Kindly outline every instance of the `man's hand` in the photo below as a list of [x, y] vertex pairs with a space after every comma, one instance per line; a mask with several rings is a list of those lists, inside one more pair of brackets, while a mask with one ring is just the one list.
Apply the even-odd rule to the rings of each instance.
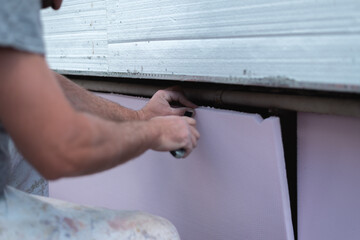
[[184, 158], [188, 156], [191, 152], [197, 145], [197, 142], [200, 136], [200, 135], [196, 128], [196, 120], [192, 118], [187, 117], [171, 116], [167, 116], [163, 117], [158, 117], [152, 118], [149, 122], [154, 129], [158, 129], [159, 133], [158, 138], [155, 138], [153, 144], [152, 149], [158, 151], [167, 151], [176, 150], [181, 148], [185, 149], [186, 153], [184, 156]]
[[[174, 87], [156, 92], [144, 108], [138, 111], [124, 107], [118, 104], [95, 95], [84, 89], [62, 75], [53, 72], [53, 74], [57, 80], [67, 98], [73, 107], [78, 111], [89, 113], [108, 120], [119, 122], [137, 120], [148, 120], [154, 117], [159, 116], [178, 115], [183, 116], [186, 111], [195, 112], [194, 110], [197, 106], [186, 99], [180, 88]], [[178, 105], [182, 105], [184, 107], [176, 108], [170, 105], [175, 103]]]
[[[194, 113], [195, 116], [195, 110], [194, 110], [197, 106], [186, 98], [179, 87], [174, 87], [163, 90], [157, 91], [146, 105], [145, 107], [138, 111], [139, 119], [144, 120], [148, 120], [154, 117], [161, 116], [167, 116], [172, 115], [183, 116], [186, 111], [189, 111]], [[170, 105], [174, 103], [182, 105], [182, 107], [174, 107]]]

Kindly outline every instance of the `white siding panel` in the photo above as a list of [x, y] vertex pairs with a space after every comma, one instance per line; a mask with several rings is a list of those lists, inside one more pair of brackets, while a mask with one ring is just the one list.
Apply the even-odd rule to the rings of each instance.
[[81, 71], [102, 72], [107, 71], [107, 24], [105, 0], [92, 1], [77, 0], [65, 1], [60, 11], [45, 10], [43, 14], [45, 37], [47, 48], [47, 58], [52, 68], [59, 70]]
[[254, 85], [360, 92], [360, 1], [356, 0], [241, 0], [210, 0], [206, 1], [174, 0], [135, 0], [131, 1], [115, 0], [74, 0], [64, 2], [64, 7], [57, 12], [46, 10], [43, 14], [45, 25], [45, 37], [48, 48], [48, 59], [52, 68], [64, 73], [92, 75], [183, 80], [188, 80]]
[[266, 86], [268, 78], [294, 80], [305, 82], [310, 82], [316, 79], [325, 83], [335, 83], [339, 81], [343, 84], [351, 84], [359, 80], [358, 54], [360, 50], [360, 36], [338, 36], [330, 38], [324, 36], [308, 37], [306, 42], [302, 37], [274, 37], [270, 39], [265, 37], [238, 39], [184, 40], [180, 42], [176, 41], [163, 41], [109, 44], [109, 72], [147, 73], [160, 74], [189, 75], [224, 77], [231, 82], [235, 83], [244, 79], [260, 79]]
[[333, 1], [323, 0], [314, 1], [310, 0], [296, 1], [280, 0], [255, 0], [236, 1], [222, 0], [202, 1], [184, 0], [180, 1], [168, 0], [157, 1], [151, 0], [123, 1], [115, 0], [108, 0], [109, 18], [109, 42], [131, 42], [153, 40], [170, 40], [214, 38], [235, 38], [251, 36], [297, 35], [347, 33], [360, 31], [359, 17], [360, 3], [353, 0], [337, 0]]

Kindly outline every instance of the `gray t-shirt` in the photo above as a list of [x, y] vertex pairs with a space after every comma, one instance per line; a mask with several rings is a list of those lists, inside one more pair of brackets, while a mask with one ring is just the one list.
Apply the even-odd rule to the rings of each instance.
[[41, 2], [40, 0], [0, 0], [0, 46], [12, 47], [16, 49], [35, 53], [44, 54], [45, 52], [44, 44], [42, 34], [42, 28], [40, 16]]
[[[0, 47], [10, 47], [19, 50], [44, 55], [45, 51], [42, 33], [42, 27], [40, 18], [41, 0], [0, 0]], [[6, 184], [12, 185], [26, 191], [39, 194], [46, 195], [47, 189], [47, 185], [43, 178], [29, 165], [17, 151], [13, 143], [0, 122], [0, 194]]]
[[0, 123], [0, 193], [1, 193], [7, 183], [9, 175], [10, 161], [9, 153], [8, 149], [9, 137], [5, 132], [5, 131], [1, 125]]

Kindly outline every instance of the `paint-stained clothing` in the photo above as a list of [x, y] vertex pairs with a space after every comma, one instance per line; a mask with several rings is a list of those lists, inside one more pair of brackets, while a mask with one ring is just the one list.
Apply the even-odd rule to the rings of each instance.
[[20, 190], [30, 193], [43, 196], [48, 196], [48, 182], [26, 161], [16, 148], [15, 144], [13, 142], [0, 123], [0, 185], [1, 193], [6, 184], [7, 185], [12, 186]]
[[27, 194], [9, 187], [5, 187], [4, 194], [0, 199], [0, 239], [10, 239], [33, 240], [45, 239], [50, 240], [67, 240], [71, 239], [82, 240], [101, 240], [105, 239], [110, 240], [179, 240], [178, 234], [175, 228], [170, 222], [165, 219], [142, 212], [132, 211], [117, 211], [99, 208], [86, 207], [57, 200]]

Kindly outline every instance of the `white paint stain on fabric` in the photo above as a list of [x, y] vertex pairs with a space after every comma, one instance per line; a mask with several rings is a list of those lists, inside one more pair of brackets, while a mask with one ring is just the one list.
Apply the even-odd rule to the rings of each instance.
[[175, 228], [170, 222], [165, 219], [142, 212], [134, 211], [116, 211], [107, 209], [87, 207], [52, 199], [28, 194], [10, 187], [7, 187], [0, 199], [0, 239], [43, 240], [67, 240], [71, 239], [84, 240], [101, 240], [105, 239], [112, 240], [178, 240], [180, 239]]

